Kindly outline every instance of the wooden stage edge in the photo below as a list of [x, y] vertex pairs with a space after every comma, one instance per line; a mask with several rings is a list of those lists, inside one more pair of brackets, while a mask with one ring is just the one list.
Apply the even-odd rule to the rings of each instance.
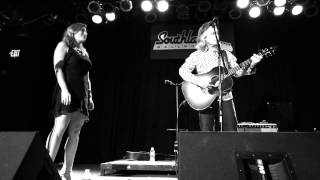
[[[75, 164], [72, 173], [72, 180], [82, 180], [86, 179], [95, 180], [176, 180], [178, 179], [176, 175], [167, 174], [163, 172], [162, 174], [158, 173], [158, 174], [153, 171], [148, 172], [146, 171], [140, 171], [136, 172], [132, 171], [125, 171], [130, 173], [117, 173], [106, 175], [101, 175], [101, 164], [105, 164], [103, 163], [100, 164]], [[89, 175], [85, 173], [87, 169], [88, 172], [88, 170], [90, 171]], [[58, 170], [62, 169], [59, 165]]]
[[174, 174], [177, 170], [177, 166], [175, 161], [143, 161], [131, 160], [121, 159], [123, 160], [119, 160], [102, 163], [100, 165], [100, 175], [103, 176], [125, 171], [126, 172], [150, 172], [159, 174], [164, 173]]

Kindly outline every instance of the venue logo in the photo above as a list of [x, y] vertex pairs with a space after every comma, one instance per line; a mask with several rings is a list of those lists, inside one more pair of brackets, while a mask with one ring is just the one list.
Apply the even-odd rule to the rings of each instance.
[[193, 49], [195, 48], [196, 40], [197, 36], [193, 36], [193, 30], [185, 30], [185, 29], [180, 32], [182, 33], [178, 33], [175, 35], [170, 36], [168, 31], [162, 31], [156, 36], [158, 37], [153, 46], [153, 50], [169, 50], [188, 49]]

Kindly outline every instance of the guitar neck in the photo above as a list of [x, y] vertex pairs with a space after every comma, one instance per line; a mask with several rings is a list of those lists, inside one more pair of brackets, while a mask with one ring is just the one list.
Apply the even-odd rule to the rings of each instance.
[[251, 64], [252, 60], [250, 59], [248, 59], [244, 61], [237, 66], [228, 70], [228, 74], [224, 77], [228, 77], [234, 74], [239, 70], [242, 69], [246, 69], [244, 68]]

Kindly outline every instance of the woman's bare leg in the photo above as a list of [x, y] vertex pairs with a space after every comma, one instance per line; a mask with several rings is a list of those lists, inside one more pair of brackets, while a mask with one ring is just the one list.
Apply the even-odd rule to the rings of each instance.
[[61, 115], [55, 118], [54, 126], [47, 139], [46, 147], [53, 162], [55, 159], [60, 146], [64, 133], [68, 126], [70, 121], [70, 116], [69, 114], [67, 115]]
[[85, 117], [80, 112], [76, 112], [72, 114], [72, 117], [69, 126], [68, 132], [68, 136], [67, 140], [65, 144], [64, 163], [62, 168], [60, 172], [65, 175], [66, 179], [68, 179], [72, 170], [75, 157], [78, 145], [80, 132], [83, 125], [85, 121]]

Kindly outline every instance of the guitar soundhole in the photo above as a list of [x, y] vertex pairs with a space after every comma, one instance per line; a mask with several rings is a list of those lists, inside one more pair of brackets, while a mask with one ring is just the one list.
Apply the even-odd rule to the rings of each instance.
[[215, 85], [219, 80], [218, 76], [213, 76], [211, 79], [211, 80], [210, 84]]
[[214, 94], [215, 90], [213, 87], [209, 87], [207, 91], [209, 94]]

